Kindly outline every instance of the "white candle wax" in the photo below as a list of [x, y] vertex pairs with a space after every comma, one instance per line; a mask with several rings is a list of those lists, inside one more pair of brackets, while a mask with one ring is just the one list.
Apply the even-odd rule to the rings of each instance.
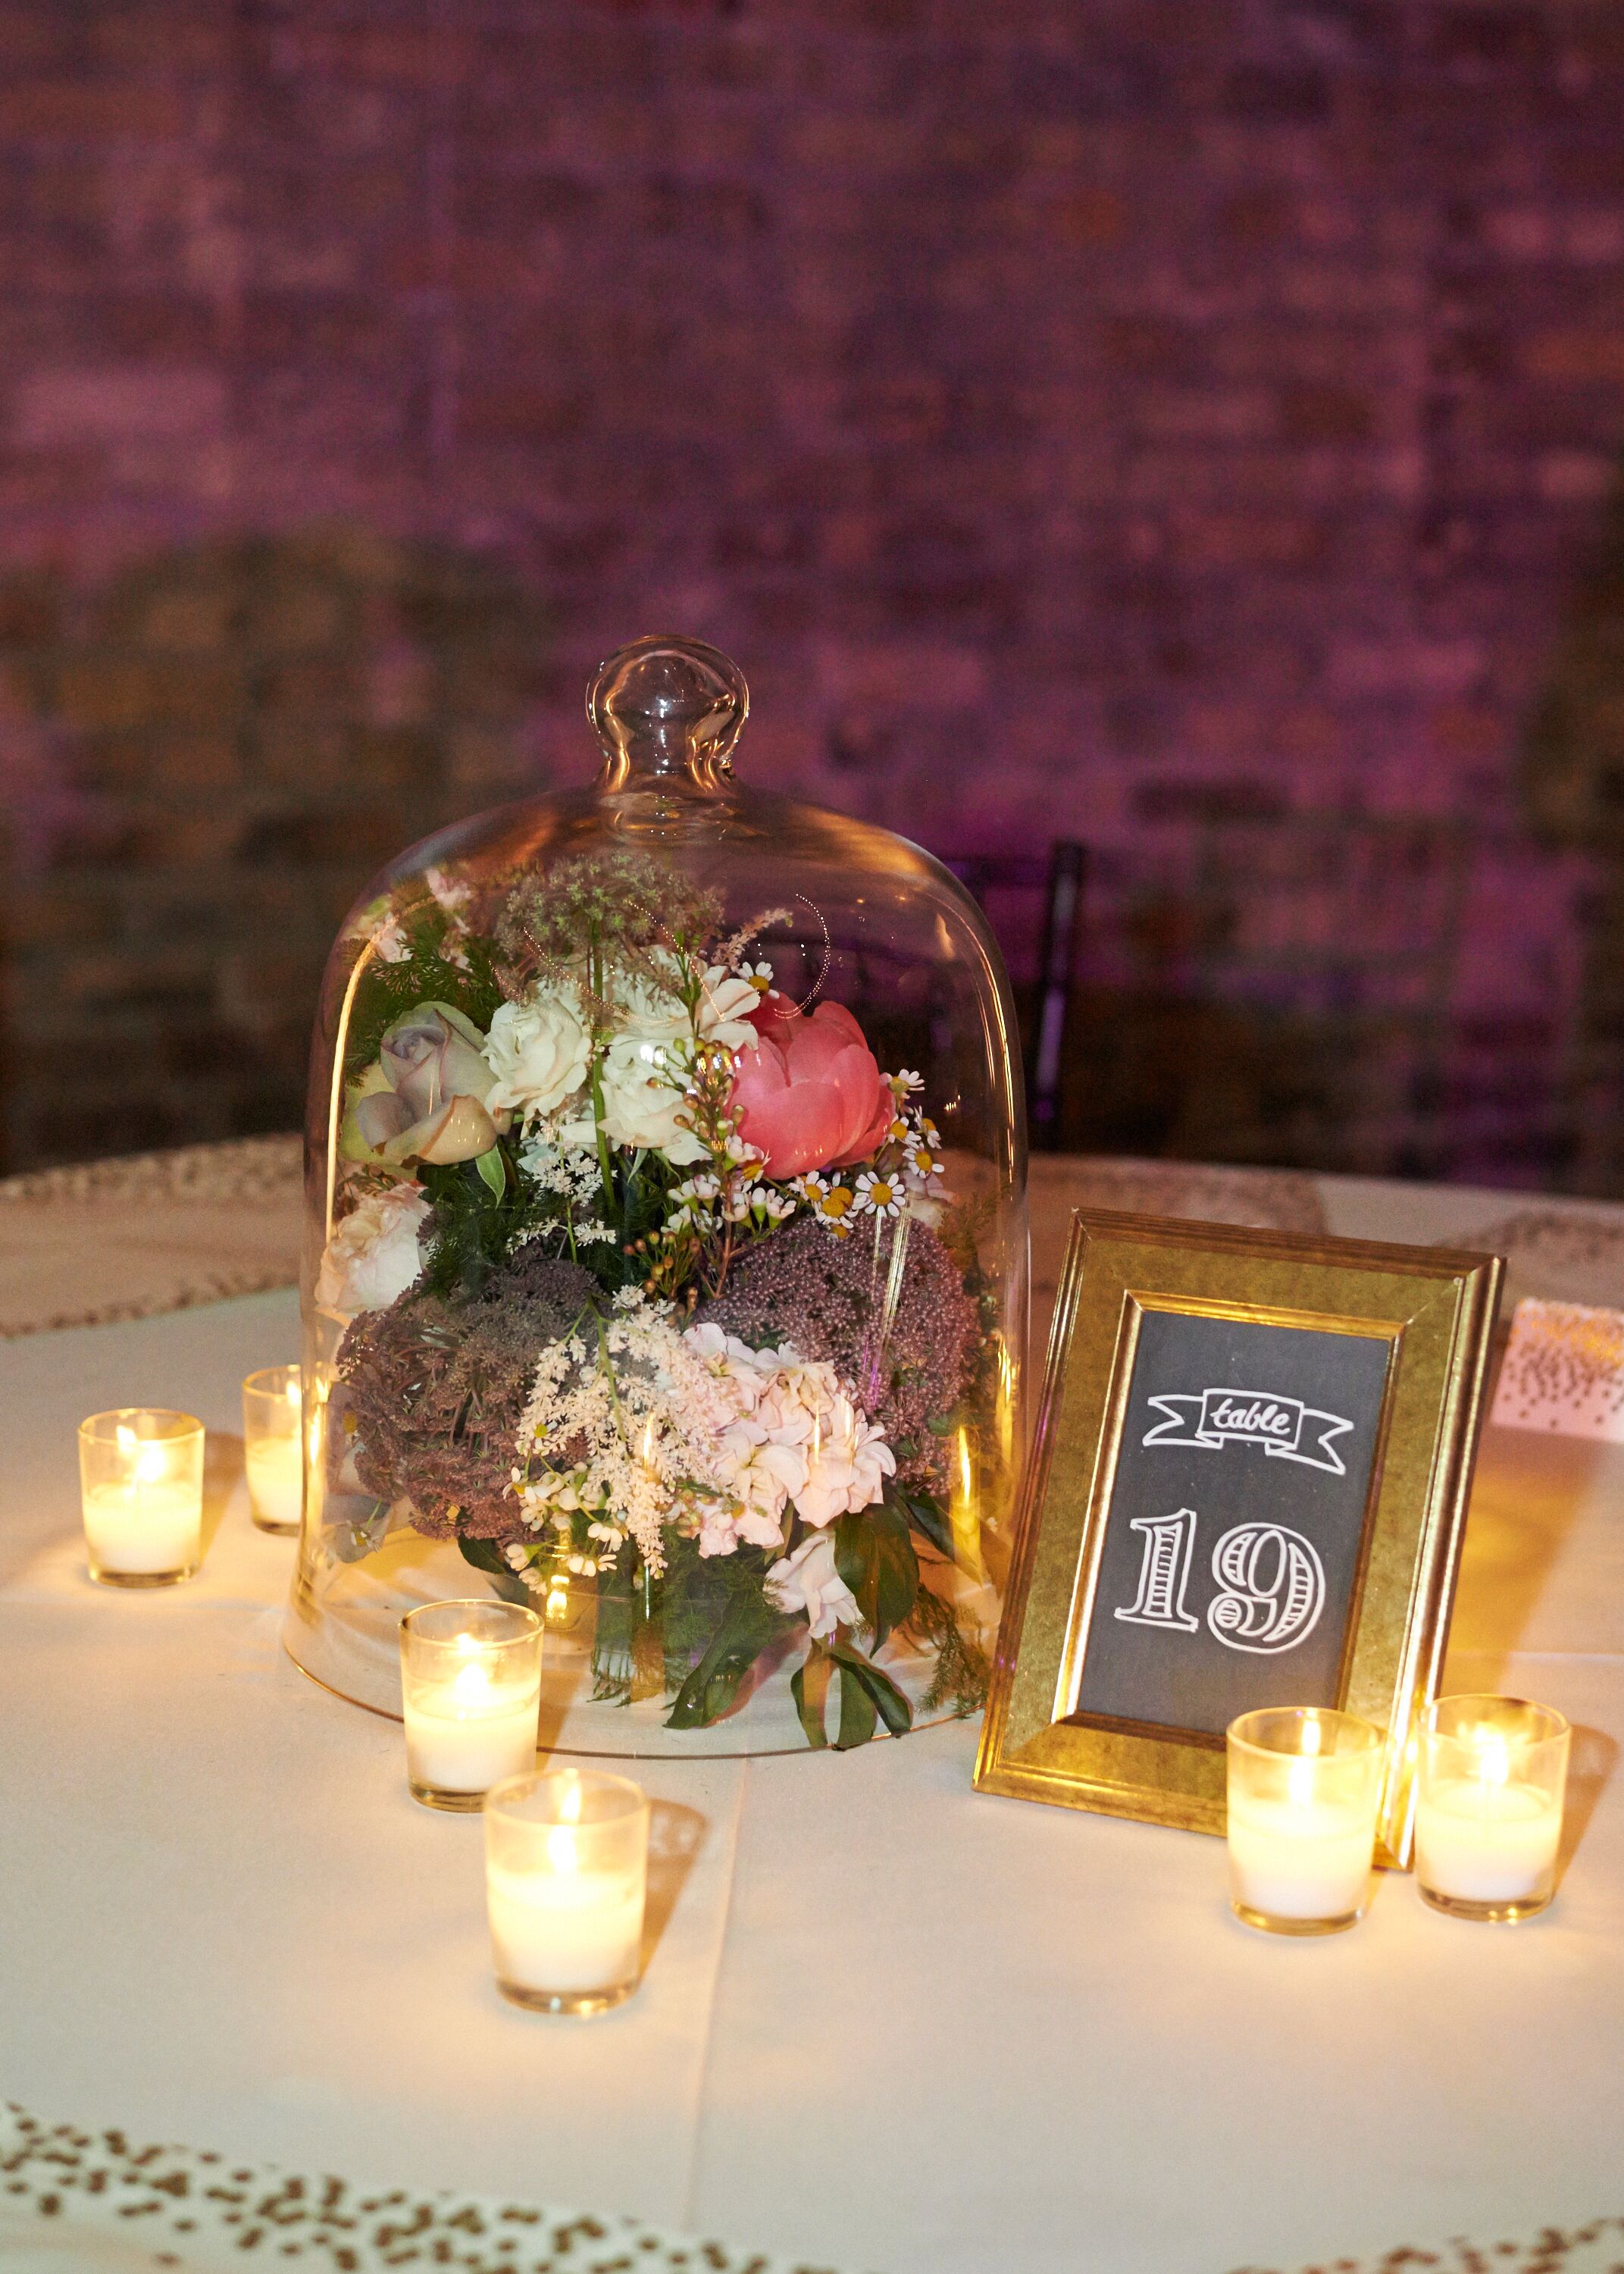
[[255, 1516], [264, 1523], [297, 1530], [301, 1521], [303, 1481], [300, 1439], [293, 1435], [269, 1435], [249, 1440], [245, 1449], [245, 1468], [251, 1500]]
[[128, 1483], [105, 1482], [86, 1487], [82, 1495], [83, 1525], [93, 1564], [104, 1570], [136, 1575], [162, 1575], [196, 1565], [200, 1555], [201, 1499], [197, 1487], [177, 1480], [138, 1480]]
[[1559, 1799], [1538, 1787], [1522, 1782], [1459, 1777], [1432, 1784], [1418, 1801], [1417, 1818], [1417, 1869], [1421, 1882], [1436, 1893], [1464, 1901], [1492, 1904], [1519, 1901], [1545, 1894], [1553, 1870], [1560, 1835], [1561, 1811]]
[[500, 1978], [517, 1987], [542, 1993], [570, 1994], [616, 1989], [634, 1980], [639, 1971], [644, 1904], [643, 1874], [631, 1870], [617, 1872], [542, 1868], [519, 1872], [492, 1866], [488, 1876], [489, 1910], [495, 1969]]
[[533, 1769], [538, 1741], [539, 1684], [521, 1690], [492, 1683], [484, 1666], [473, 1660], [447, 1682], [433, 1685], [408, 1683], [403, 1701], [409, 1777], [413, 1783], [436, 1791], [481, 1793], [501, 1780]]
[[1233, 1894], [1240, 1903], [1263, 1915], [1304, 1920], [1341, 1918], [1359, 1909], [1365, 1901], [1372, 1860], [1372, 1827], [1368, 1809], [1341, 1809], [1319, 1801], [1265, 1801], [1251, 1798], [1241, 1805], [1231, 1800], [1228, 1816], [1228, 1840]]

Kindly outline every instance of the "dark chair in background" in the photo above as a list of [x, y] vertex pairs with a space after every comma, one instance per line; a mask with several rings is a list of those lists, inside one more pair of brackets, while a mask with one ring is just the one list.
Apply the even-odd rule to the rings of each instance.
[[1022, 1023], [1029, 1136], [1034, 1149], [1054, 1150], [1060, 1143], [1060, 1075], [1065, 1026], [1073, 988], [1086, 870], [1086, 849], [1079, 840], [1055, 840], [1048, 856], [974, 855], [948, 859], [946, 864], [983, 907], [988, 892], [1043, 892], [1045, 898], [1036, 983]]

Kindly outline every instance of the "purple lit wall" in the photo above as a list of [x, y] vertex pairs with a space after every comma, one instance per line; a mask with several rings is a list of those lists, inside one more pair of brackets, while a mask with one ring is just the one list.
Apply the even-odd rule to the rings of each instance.
[[[545, 0], [252, 0], [41, 6], [0, 8], [0, 749], [13, 817], [9, 1030], [11, 1163], [292, 1121], [312, 980], [330, 925], [374, 861], [444, 817], [589, 764], [578, 690], [605, 649], [648, 629], [691, 629], [735, 652], [753, 682], [750, 777], [890, 822], [941, 851], [1034, 850], [1075, 834], [1092, 857], [1070, 1105], [1074, 1142], [1607, 1186], [1624, 1174], [1598, 1124], [1618, 1108], [1617, 1019], [1598, 989], [1620, 901], [1606, 831], [1553, 825], [1521, 753], [1598, 559], [1624, 423], [1624, 13], [1610, 0], [826, 0], [597, 5]], [[1022, 965], [1037, 913], [1014, 894], [993, 910]]]

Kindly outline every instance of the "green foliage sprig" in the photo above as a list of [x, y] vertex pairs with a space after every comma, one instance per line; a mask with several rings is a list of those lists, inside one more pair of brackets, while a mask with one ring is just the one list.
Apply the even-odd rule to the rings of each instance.
[[[492, 943], [459, 929], [450, 941], [451, 921], [432, 903], [399, 921], [399, 936], [406, 953], [395, 961], [375, 954], [370, 960], [352, 1010], [345, 1047], [346, 1066], [352, 1080], [377, 1059], [384, 1035], [397, 1020], [426, 1001], [449, 1004], [485, 1033], [505, 998], [498, 980]], [[462, 960], [451, 960], [444, 950], [454, 944]]]

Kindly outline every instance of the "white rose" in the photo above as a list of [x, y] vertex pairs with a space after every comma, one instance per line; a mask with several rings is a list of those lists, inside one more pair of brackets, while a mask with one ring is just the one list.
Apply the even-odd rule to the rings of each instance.
[[417, 1236], [431, 1210], [417, 1185], [400, 1184], [386, 1193], [368, 1196], [336, 1229], [323, 1254], [315, 1296], [320, 1306], [347, 1314], [387, 1307], [416, 1281], [422, 1267]]
[[808, 1483], [795, 1496], [798, 1513], [808, 1525], [824, 1526], [844, 1513], [856, 1513], [883, 1497], [884, 1476], [895, 1472], [896, 1457], [879, 1427], [869, 1424], [846, 1397], [838, 1395], [823, 1413], [821, 1428], [812, 1448]]
[[765, 1575], [764, 1591], [778, 1607], [788, 1615], [804, 1609], [812, 1638], [826, 1640], [839, 1624], [857, 1625], [861, 1618], [858, 1603], [836, 1570], [832, 1540], [822, 1532], [803, 1542], [791, 1555], [774, 1563]]
[[590, 1048], [590, 1034], [573, 999], [558, 990], [538, 990], [522, 1002], [504, 1004], [495, 1012], [485, 1044], [485, 1057], [495, 1081], [485, 1102], [488, 1108], [522, 1110], [528, 1118], [552, 1111], [579, 1088], [585, 1077]]

